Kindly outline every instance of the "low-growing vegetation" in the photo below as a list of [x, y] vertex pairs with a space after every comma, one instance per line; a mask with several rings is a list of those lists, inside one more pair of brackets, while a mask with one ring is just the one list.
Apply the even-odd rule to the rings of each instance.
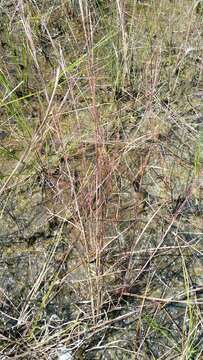
[[201, 0], [113, 0], [2, 0], [0, 6], [0, 114], [0, 302], [0, 359], [46, 359], [73, 360], [78, 359], [203, 360], [203, 331], [202, 320], [203, 298], [203, 260], [202, 256], [203, 224], [203, 141], [203, 62], [202, 58], [203, 38], [203, 4]]

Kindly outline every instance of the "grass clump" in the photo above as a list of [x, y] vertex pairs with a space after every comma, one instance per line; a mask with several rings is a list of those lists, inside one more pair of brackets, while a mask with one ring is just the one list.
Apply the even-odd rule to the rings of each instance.
[[0, 75], [0, 180], [0, 236], [2, 252], [0, 259], [1, 272], [0, 279], [0, 350], [2, 358], [25, 359], [60, 359], [61, 348], [72, 359], [186, 359], [191, 360], [202, 359], [202, 173], [201, 129], [202, 125], [202, 1], [186, 0], [175, 2], [169, 0], [141, 1], [26, 1], [19, 0], [16, 5], [13, 1], [0, 9], [0, 16], [8, 28], [1, 28], [0, 41], [1, 66]]

